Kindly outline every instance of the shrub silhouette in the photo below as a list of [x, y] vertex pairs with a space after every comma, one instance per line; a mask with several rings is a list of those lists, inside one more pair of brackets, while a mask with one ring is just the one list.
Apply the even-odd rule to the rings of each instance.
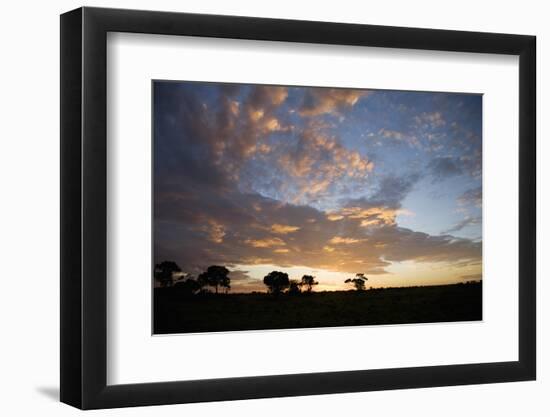
[[290, 286], [289, 278], [287, 273], [285, 273], [278, 271], [273, 271], [266, 275], [263, 280], [264, 284], [268, 287], [269, 292], [275, 295], [279, 294]]
[[300, 285], [304, 287], [305, 287], [305, 291], [309, 293], [313, 290], [313, 286], [317, 285], [320, 283], [316, 281], [315, 282], [315, 277], [311, 275], [303, 275]]
[[361, 291], [365, 290], [365, 284], [368, 279], [369, 278], [365, 277], [363, 273], [357, 273], [355, 277], [356, 278], [349, 278], [344, 281], [346, 283], [352, 284], [355, 288], [357, 291]]
[[181, 268], [175, 262], [171, 261], [164, 261], [155, 265], [154, 274], [154, 278], [160, 283], [161, 287], [168, 287], [172, 285], [174, 273], [181, 272]]
[[178, 290], [182, 295], [193, 295], [200, 291], [201, 290], [201, 286], [198, 281], [191, 277], [188, 278], [182, 281], [177, 282], [174, 286], [174, 289]]
[[300, 294], [301, 292], [301, 283], [296, 280], [290, 280], [289, 285], [288, 293], [292, 295]]

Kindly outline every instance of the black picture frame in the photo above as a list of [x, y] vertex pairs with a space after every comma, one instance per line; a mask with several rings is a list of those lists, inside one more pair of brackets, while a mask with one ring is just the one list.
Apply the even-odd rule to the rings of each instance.
[[[534, 380], [536, 376], [536, 61], [536, 38], [531, 36], [288, 20], [96, 8], [84, 7], [61, 15], [61, 354], [61, 401], [82, 409], [89, 409], [276, 397]], [[108, 32], [122, 32], [328, 44], [517, 55], [519, 59], [519, 243], [519, 361], [504, 362], [282, 375], [119, 385], [107, 385], [107, 293], [106, 270], [107, 219], [106, 66], [106, 41]]]

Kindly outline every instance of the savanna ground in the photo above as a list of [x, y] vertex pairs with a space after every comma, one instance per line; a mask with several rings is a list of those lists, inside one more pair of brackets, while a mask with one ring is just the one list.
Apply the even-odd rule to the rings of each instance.
[[154, 290], [154, 334], [179, 333], [302, 328], [368, 325], [469, 321], [482, 320], [482, 283], [469, 283], [467, 284], [377, 289], [362, 291], [344, 291], [303, 293], [295, 295], [287, 294], [274, 295], [263, 293], [241, 294], [203, 294], [191, 296], [185, 296], [175, 288], [158, 288]]

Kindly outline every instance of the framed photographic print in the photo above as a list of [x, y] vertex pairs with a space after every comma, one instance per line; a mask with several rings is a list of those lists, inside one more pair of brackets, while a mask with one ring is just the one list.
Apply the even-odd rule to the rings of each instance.
[[535, 38], [530, 36], [126, 10], [82, 8], [61, 15], [61, 401], [85, 409], [531, 380], [536, 376], [535, 257]]

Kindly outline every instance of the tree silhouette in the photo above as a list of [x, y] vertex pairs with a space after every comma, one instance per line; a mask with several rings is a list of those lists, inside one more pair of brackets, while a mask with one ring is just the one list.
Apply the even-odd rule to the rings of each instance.
[[223, 277], [220, 283], [220, 285], [223, 289], [224, 287], [224, 292], [227, 294], [230, 290], [231, 289], [230, 280], [229, 276], [224, 276], [226, 277]]
[[186, 279], [178, 282], [173, 287], [185, 295], [193, 295], [199, 291], [200, 291], [201, 287], [201, 286], [198, 281], [191, 277], [190, 277]]
[[199, 292], [201, 293], [205, 292], [209, 292], [208, 289], [204, 288], [207, 287], [209, 285], [208, 282], [208, 275], [206, 272], [202, 272], [204, 273], [199, 274], [197, 278], [197, 283], [199, 286], [200, 287]]
[[345, 283], [349, 283], [353, 285], [357, 291], [361, 291], [365, 290], [365, 284], [368, 279], [369, 278], [365, 277], [363, 273], [357, 273], [354, 279], [349, 278], [344, 281]]
[[289, 286], [288, 293], [293, 295], [300, 294], [301, 290], [300, 288], [301, 284], [296, 280], [290, 280], [289, 282]]
[[287, 273], [285, 273], [278, 271], [273, 271], [266, 275], [263, 280], [264, 284], [268, 287], [269, 292], [275, 295], [277, 295], [283, 291], [290, 286], [289, 278]]
[[154, 278], [160, 283], [161, 287], [167, 287], [172, 285], [173, 281], [173, 277], [174, 273], [181, 272], [181, 268], [175, 262], [171, 261], [164, 261], [155, 265], [154, 274]]
[[230, 287], [230, 279], [228, 275], [230, 271], [224, 266], [212, 265], [207, 268], [207, 270], [199, 275], [198, 280], [199, 284], [203, 287], [207, 285], [215, 288], [216, 295], [220, 286], [224, 287], [227, 293]]
[[306, 292], [310, 293], [313, 289], [313, 285], [314, 286], [319, 284], [319, 282], [315, 281], [315, 277], [311, 275], [303, 275], [301, 282], [301, 286], [305, 287], [306, 291]]

